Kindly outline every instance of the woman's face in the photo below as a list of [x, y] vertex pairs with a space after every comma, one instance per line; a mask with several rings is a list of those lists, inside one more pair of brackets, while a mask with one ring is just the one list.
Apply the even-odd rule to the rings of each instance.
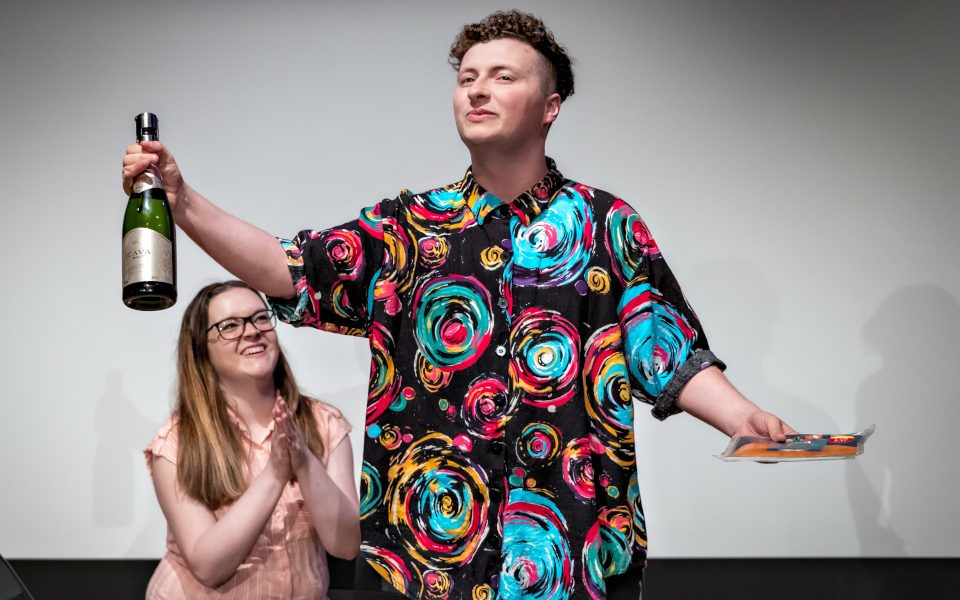
[[[267, 309], [260, 297], [249, 289], [241, 288], [231, 288], [212, 298], [208, 307], [208, 327], [207, 338], [210, 360], [220, 379], [222, 384], [237, 385], [260, 383], [271, 380], [279, 355], [279, 348], [276, 330], [261, 331], [254, 326], [254, 320], [264, 326], [269, 323], [269, 315], [261, 312]], [[227, 337], [237, 337], [227, 340], [218, 330], [215, 324], [221, 324], [221, 329]], [[228, 319], [237, 319], [233, 323]]]

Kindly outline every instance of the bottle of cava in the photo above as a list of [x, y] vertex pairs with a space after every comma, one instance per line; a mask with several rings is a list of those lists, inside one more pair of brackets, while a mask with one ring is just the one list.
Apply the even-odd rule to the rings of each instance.
[[[163, 186], [159, 169], [153, 165], [135, 178], [124, 216], [122, 238], [122, 297], [125, 305], [138, 310], [158, 310], [168, 308], [174, 304], [177, 296], [176, 275], [175, 225]], [[151, 113], [141, 113], [135, 117], [137, 141], [158, 141], [158, 117]]]

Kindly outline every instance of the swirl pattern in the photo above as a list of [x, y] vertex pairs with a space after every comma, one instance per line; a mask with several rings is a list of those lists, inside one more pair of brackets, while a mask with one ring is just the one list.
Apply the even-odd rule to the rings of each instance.
[[398, 315], [402, 307], [400, 300], [400, 295], [409, 290], [414, 280], [418, 246], [412, 242], [405, 229], [397, 226], [396, 220], [391, 218], [383, 218], [381, 222], [383, 239], [385, 248], [381, 269], [375, 283], [373, 295], [375, 300], [383, 303], [386, 313], [391, 316]]
[[589, 290], [601, 294], [607, 294], [610, 290], [610, 278], [607, 272], [603, 269], [599, 267], [592, 267], [587, 271], [586, 278]]
[[379, 472], [369, 463], [365, 461], [362, 464], [360, 479], [360, 519], [362, 520], [371, 515], [374, 510], [378, 507], [383, 499], [384, 494]]
[[583, 382], [586, 411], [593, 424], [593, 430], [605, 448], [607, 455], [619, 465], [625, 467], [633, 463], [635, 454], [633, 426], [634, 420], [632, 399], [630, 393], [629, 377], [622, 348], [621, 330], [615, 323], [598, 329], [587, 341], [584, 352]]
[[363, 544], [361, 550], [367, 562], [380, 576], [391, 583], [394, 588], [404, 593], [411, 589], [411, 583], [412, 579], [410, 571], [400, 556], [386, 549]]
[[494, 270], [503, 266], [503, 249], [499, 246], [494, 246], [486, 247], [481, 253], [481, 263], [486, 270]]
[[389, 425], [382, 428], [377, 438], [381, 445], [388, 450], [394, 450], [398, 448], [402, 441], [402, 435], [399, 428], [394, 425]]
[[587, 197], [588, 191], [581, 187], [566, 187], [552, 200], [549, 210], [544, 212], [527, 227], [522, 226], [519, 219], [512, 220], [514, 247], [514, 255], [512, 268], [514, 281], [517, 285], [526, 286], [555, 287], [577, 280], [585, 270], [593, 253], [595, 227], [592, 207]]
[[509, 371], [515, 393], [522, 395], [523, 402], [534, 406], [546, 408], [559, 406], [567, 402], [576, 392], [576, 383], [579, 370], [579, 355], [580, 341], [577, 329], [557, 312], [534, 307], [526, 310], [517, 317], [510, 332], [511, 359], [509, 365]]
[[323, 244], [327, 256], [341, 280], [356, 280], [362, 276], [364, 266], [362, 241], [358, 233], [345, 229], [330, 229], [320, 233], [317, 240]]
[[582, 555], [583, 565], [583, 582], [590, 596], [595, 600], [606, 600], [604, 578], [623, 573], [630, 567], [632, 553], [632, 524], [630, 512], [625, 506], [601, 508], [599, 518], [587, 533]]
[[474, 464], [465, 453], [450, 437], [433, 432], [414, 442], [390, 469], [388, 476], [389, 484], [386, 496], [391, 506], [388, 516], [390, 525], [394, 528], [410, 556], [428, 567], [443, 569], [463, 565], [470, 561], [488, 533], [489, 498], [485, 473]]
[[648, 228], [638, 214], [626, 203], [618, 199], [608, 213], [606, 226], [607, 232], [606, 246], [612, 258], [612, 265], [615, 273], [622, 285], [626, 286], [643, 277], [642, 263], [644, 259], [652, 259], [660, 255], [660, 251]]
[[564, 481], [579, 500], [586, 502], [595, 499], [595, 487], [591, 445], [588, 438], [578, 438], [570, 441], [564, 449], [562, 461], [563, 468], [562, 472]]
[[452, 378], [452, 372], [441, 369], [428, 361], [420, 351], [417, 351], [415, 360], [417, 375], [419, 380], [428, 392], [435, 393], [449, 384]]
[[441, 600], [447, 598], [450, 593], [452, 587], [452, 583], [449, 575], [443, 571], [431, 570], [425, 570], [422, 575], [423, 589], [423, 597], [432, 600]]
[[394, 341], [389, 332], [380, 323], [374, 322], [371, 327], [369, 333], [369, 342], [371, 354], [371, 367], [368, 391], [368, 404], [366, 412], [366, 425], [372, 424], [387, 410], [397, 397], [402, 385], [401, 378], [396, 369], [393, 358], [394, 354]]
[[506, 423], [515, 406], [508, 395], [506, 383], [501, 377], [493, 375], [485, 375], [477, 378], [469, 385], [463, 402], [461, 416], [468, 431], [479, 438], [486, 439], [495, 439], [503, 436]]
[[521, 599], [552, 600], [563, 600], [569, 597], [573, 589], [573, 562], [567, 537], [567, 522], [553, 501], [542, 493], [532, 490], [512, 489], [502, 518], [504, 533], [502, 554], [503, 562], [499, 592], [500, 597], [505, 600]]
[[422, 283], [416, 291], [411, 311], [415, 316], [415, 337], [420, 352], [432, 364], [444, 370], [460, 370], [471, 366], [486, 349], [489, 344], [493, 326], [490, 293], [479, 281], [472, 277], [462, 276], [449, 276], [430, 279]]
[[471, 600], [495, 600], [496, 596], [492, 588], [489, 584], [481, 584], [474, 586], [471, 592]]
[[407, 221], [417, 230], [423, 233], [446, 233], [459, 231], [475, 223], [475, 218], [472, 212], [468, 209], [464, 198], [457, 187], [450, 187], [434, 190], [426, 194], [413, 195], [409, 199]]
[[442, 266], [446, 261], [449, 249], [446, 237], [440, 236], [425, 236], [419, 240], [418, 244], [420, 264], [428, 268], [436, 268]]
[[521, 463], [528, 466], [539, 464], [548, 464], [552, 462], [560, 455], [562, 447], [562, 437], [557, 427], [548, 423], [537, 423], [527, 424], [522, 430], [516, 442], [516, 452]]
[[360, 319], [360, 314], [351, 303], [345, 286], [342, 281], [335, 281], [331, 288], [331, 302], [334, 312], [339, 316], [347, 319], [354, 320]]
[[648, 398], [656, 398], [672, 378], [676, 371], [690, 355], [697, 333], [678, 310], [665, 301], [658, 291], [644, 283], [632, 286], [625, 291], [618, 309], [625, 338], [626, 356], [631, 374], [639, 383]]
[[360, 213], [358, 221], [360, 229], [376, 239], [383, 240], [382, 217], [380, 203], [376, 205], [364, 208]]

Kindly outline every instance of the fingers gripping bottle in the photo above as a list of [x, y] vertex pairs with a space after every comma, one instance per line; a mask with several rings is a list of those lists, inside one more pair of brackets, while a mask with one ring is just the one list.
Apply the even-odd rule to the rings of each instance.
[[[124, 216], [122, 236], [122, 301], [130, 308], [147, 311], [164, 309], [173, 305], [177, 298], [175, 228], [171, 210], [163, 187], [160, 170], [153, 165], [135, 178]], [[141, 113], [135, 117], [137, 141], [158, 141], [158, 117], [151, 113]]]

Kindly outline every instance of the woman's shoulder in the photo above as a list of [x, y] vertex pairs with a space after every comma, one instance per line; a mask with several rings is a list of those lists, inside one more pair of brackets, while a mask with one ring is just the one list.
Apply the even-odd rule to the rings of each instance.
[[175, 464], [177, 463], [177, 457], [179, 441], [179, 420], [176, 415], [171, 415], [161, 426], [156, 433], [153, 438], [144, 450], [148, 470], [152, 470], [153, 461], [155, 457], [159, 456], [164, 458]]
[[327, 448], [333, 448], [339, 440], [353, 429], [339, 409], [327, 403], [311, 398], [304, 396], [303, 400], [308, 402], [319, 432], [324, 441]]
[[349, 430], [350, 426], [343, 414], [338, 408], [330, 404], [311, 398], [304, 396], [304, 400], [308, 402], [312, 413], [319, 423], [331, 421], [340, 421]]

